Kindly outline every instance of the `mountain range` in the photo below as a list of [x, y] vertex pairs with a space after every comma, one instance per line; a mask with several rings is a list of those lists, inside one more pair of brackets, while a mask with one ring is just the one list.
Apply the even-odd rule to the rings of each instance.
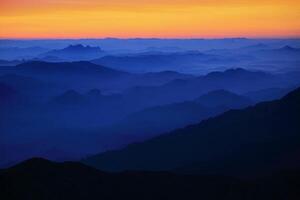
[[90, 199], [127, 199], [138, 200], [143, 199], [148, 200], [155, 199], [159, 200], [172, 199], [187, 199], [194, 200], [198, 199], [215, 200], [223, 199], [228, 200], [253, 199], [257, 200], [274, 199], [282, 200], [286, 199], [295, 200], [299, 198], [298, 186], [300, 174], [298, 170], [278, 172], [270, 176], [262, 177], [252, 180], [221, 176], [210, 176], [188, 175], [176, 174], [168, 172], [138, 172], [134, 171], [119, 173], [109, 173], [97, 170], [77, 162], [70, 162], [58, 163], [38, 158], [33, 158], [8, 169], [0, 170], [0, 198], [13, 200], [18, 199], [30, 200], [51, 199], [73, 199], [77, 200]]
[[92, 47], [88, 45], [86, 46], [81, 45], [83, 44], [79, 44], [75, 45], [70, 45], [62, 49], [53, 50], [40, 54], [38, 57], [42, 59], [42, 60], [51, 58], [55, 58], [57, 60], [74, 61], [78, 61], [91, 60], [97, 58], [98, 58], [104, 55], [104, 51], [99, 47]]
[[300, 87], [279, 100], [257, 104], [257, 105], [240, 110], [232, 110], [213, 118], [205, 120], [200, 123], [176, 130], [144, 142], [133, 144], [123, 149], [104, 153], [86, 158], [82, 162], [99, 169], [114, 171], [133, 170], [144, 170], [157, 171], [172, 170], [185, 172], [194, 172], [208, 174], [241, 175], [247, 175], [265, 173], [270, 173], [277, 170], [286, 169], [293, 167], [299, 167], [300, 163], [298, 157], [300, 140], [299, 135], [300, 125], [299, 127], [300, 111], [299, 103], [300, 97]]

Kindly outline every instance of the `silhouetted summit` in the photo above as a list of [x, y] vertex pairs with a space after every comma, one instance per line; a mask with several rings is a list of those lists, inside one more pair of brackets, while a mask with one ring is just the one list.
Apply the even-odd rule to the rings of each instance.
[[288, 45], [287, 45], [283, 47], [276, 50], [283, 51], [300, 51], [298, 48], [294, 48]]
[[54, 98], [54, 102], [61, 104], [69, 105], [80, 104], [85, 102], [85, 97], [77, 92], [73, 90], [69, 90], [67, 91], [61, 95]]
[[103, 50], [99, 47], [83, 46], [82, 44], [79, 44], [75, 45], [70, 45], [65, 48], [56, 50], [52, 50], [48, 52], [41, 54], [40, 57], [47, 57], [51, 56], [52, 57], [56, 57], [62, 59], [74, 61], [79, 60], [89, 60], [93, 59], [98, 58], [101, 56], [103, 56]]

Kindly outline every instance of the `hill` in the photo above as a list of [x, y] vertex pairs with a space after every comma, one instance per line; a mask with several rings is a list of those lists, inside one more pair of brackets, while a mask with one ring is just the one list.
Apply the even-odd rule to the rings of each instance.
[[201, 96], [196, 99], [196, 101], [205, 106], [210, 107], [219, 107], [236, 108], [240, 108], [245, 107], [252, 104], [251, 100], [243, 96], [232, 93], [225, 90], [215, 90]]
[[147, 108], [141, 111], [131, 114], [118, 123], [113, 125], [110, 130], [111, 134], [116, 134], [125, 133], [141, 139], [149, 138], [149, 136], [159, 135], [163, 132], [186, 126], [217, 115], [222, 113], [230, 109], [247, 107], [253, 103], [245, 97], [223, 90], [218, 90], [210, 92], [199, 97], [195, 100], [158, 106]]
[[270, 172], [277, 169], [293, 167], [300, 165], [298, 157], [300, 140], [299, 134], [300, 130], [300, 108], [299, 104], [300, 98], [300, 87], [281, 99], [276, 101], [261, 103], [245, 109], [229, 111], [217, 117], [209, 119], [197, 124], [180, 129], [142, 143], [133, 144], [123, 149], [116, 151], [112, 151], [86, 158], [83, 162], [89, 165], [102, 169], [115, 171], [130, 170], [176, 170], [183, 167], [187, 171], [186, 166], [197, 166], [199, 172], [218, 174], [237, 174], [241, 175], [258, 174], [266, 171]]
[[40, 58], [54, 57], [60, 59], [68, 61], [76, 61], [89, 60], [93, 59], [98, 58], [101, 56], [103, 56], [104, 52], [100, 47], [92, 47], [88, 45], [86, 46], [81, 45], [83, 44], [79, 44], [75, 45], [70, 45], [65, 48], [61, 49], [52, 50], [45, 53], [39, 55]]
[[41, 200], [46, 199], [72, 199], [76, 200], [91, 199], [131, 199], [146, 200], [155, 199], [159, 200], [172, 199], [188, 199], [193, 200], [200, 199], [213, 200], [222, 199], [227, 200], [254, 199], [258, 200], [267, 199], [296, 199], [300, 197], [296, 186], [299, 184], [299, 171], [284, 172], [268, 177], [261, 178], [255, 181], [246, 181], [233, 178], [218, 176], [179, 175], [167, 172], [139, 172], [107, 173], [91, 168], [79, 163], [71, 162], [57, 163], [42, 159], [35, 158], [26, 161], [8, 169], [0, 170], [0, 199], [7, 199]]

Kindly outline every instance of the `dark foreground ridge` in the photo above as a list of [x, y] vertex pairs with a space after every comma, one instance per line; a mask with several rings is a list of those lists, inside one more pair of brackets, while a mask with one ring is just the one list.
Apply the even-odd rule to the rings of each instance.
[[191, 173], [234, 175], [249, 176], [263, 174], [288, 168], [299, 167], [300, 137], [300, 87], [279, 100], [261, 103], [244, 109], [228, 111], [221, 115], [201, 122], [197, 124], [173, 131], [150, 140], [140, 143], [130, 145], [126, 148], [116, 151], [112, 151], [90, 157], [84, 160], [85, 163], [101, 170], [121, 171], [126, 170], [149, 170], [166, 171], [173, 170]]
[[180, 199], [194, 199], [217, 200], [221, 199], [240, 200], [245, 199], [249, 200], [270, 199], [300, 199], [298, 188], [300, 181], [300, 171], [293, 171], [277, 173], [271, 176], [253, 180], [241, 180], [228, 177], [214, 176], [182, 175], [165, 172], [136, 172], [106, 173], [84, 165], [80, 163], [72, 162], [57, 163], [38, 158], [34, 158], [26, 161], [13, 167], [0, 171], [0, 199], [42, 200], [47, 199], [122, 199], [142, 200], [147, 199], [151, 200]]

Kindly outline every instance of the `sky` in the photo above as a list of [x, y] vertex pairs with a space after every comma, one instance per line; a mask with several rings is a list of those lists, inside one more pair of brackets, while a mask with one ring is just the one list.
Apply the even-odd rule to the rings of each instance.
[[238, 37], [259, 38], [300, 38], [300, 0], [180, 0], [0, 0], [0, 38], [103, 38], [107, 37], [130, 38], [224, 38]]

